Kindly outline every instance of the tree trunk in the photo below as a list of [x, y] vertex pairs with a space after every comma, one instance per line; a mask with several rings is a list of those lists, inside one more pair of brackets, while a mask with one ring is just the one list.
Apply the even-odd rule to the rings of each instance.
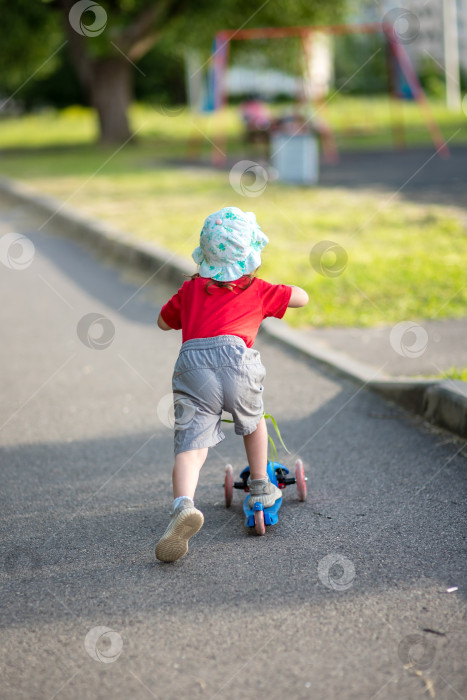
[[117, 57], [94, 59], [90, 76], [90, 98], [93, 107], [97, 110], [100, 128], [100, 142], [105, 143], [123, 143], [131, 137], [127, 114], [127, 110], [131, 102], [132, 94], [131, 66], [126, 59]]

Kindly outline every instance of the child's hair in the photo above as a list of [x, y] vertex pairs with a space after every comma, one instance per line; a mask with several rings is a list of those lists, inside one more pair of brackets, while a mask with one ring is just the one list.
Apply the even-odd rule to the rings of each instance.
[[[209, 287], [214, 284], [219, 287], [228, 288], [231, 292], [235, 288], [232, 282], [226, 281], [222, 281], [211, 279], [207, 279], [204, 289], [206, 293], [211, 295], [213, 293], [207, 290]], [[247, 285], [238, 287], [243, 290], [248, 288], [252, 283], [255, 277], [258, 267], [253, 272], [243, 276], [248, 278]], [[200, 277], [199, 273], [194, 273], [189, 279], [193, 280]]]

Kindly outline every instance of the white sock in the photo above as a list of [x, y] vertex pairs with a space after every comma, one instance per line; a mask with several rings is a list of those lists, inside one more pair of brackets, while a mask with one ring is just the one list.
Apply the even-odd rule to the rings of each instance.
[[182, 501], [186, 500], [190, 501], [193, 506], [194, 504], [194, 503], [192, 499], [188, 497], [182, 496], [183, 497], [178, 497], [174, 499], [173, 504], [173, 511], [175, 511], [177, 507], [181, 504]]

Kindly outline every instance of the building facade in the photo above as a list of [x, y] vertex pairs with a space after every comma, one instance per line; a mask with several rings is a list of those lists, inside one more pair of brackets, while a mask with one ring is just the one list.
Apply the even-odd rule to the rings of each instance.
[[[397, 17], [397, 10], [407, 10], [416, 17], [407, 17], [401, 12], [395, 28], [404, 38], [404, 30], [408, 36], [403, 40], [406, 48], [414, 64], [418, 67], [428, 59], [437, 64], [440, 68], [444, 70], [444, 19], [443, 12], [444, 0], [383, 0], [383, 2], [372, 5], [374, 9], [378, 8], [379, 17]], [[467, 0], [456, 0], [457, 12], [457, 27], [459, 51], [459, 60], [461, 69], [467, 73]]]

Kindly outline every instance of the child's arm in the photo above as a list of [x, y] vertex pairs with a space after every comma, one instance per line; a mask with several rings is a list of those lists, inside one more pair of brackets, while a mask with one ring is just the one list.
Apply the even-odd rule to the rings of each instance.
[[172, 330], [171, 326], [168, 325], [163, 319], [161, 314], [159, 314], [158, 318], [157, 323], [159, 327], [160, 328], [165, 331]]
[[157, 319], [157, 324], [159, 328], [165, 331], [182, 329], [181, 316], [182, 302], [183, 292], [188, 282], [185, 282], [175, 295], [172, 296], [167, 303], [163, 305]]
[[309, 299], [307, 292], [301, 288], [293, 285], [289, 285], [292, 287], [292, 293], [288, 305], [289, 308], [296, 308], [305, 306], [308, 303]]

